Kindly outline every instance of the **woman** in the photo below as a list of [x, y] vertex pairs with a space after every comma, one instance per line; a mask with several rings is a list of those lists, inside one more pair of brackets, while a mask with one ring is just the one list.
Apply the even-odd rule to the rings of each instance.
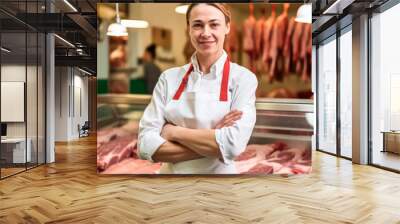
[[145, 111], [139, 125], [138, 149], [140, 158], [163, 163], [160, 173], [187, 174], [237, 174], [233, 161], [235, 157], [245, 150], [256, 121], [255, 98], [255, 92], [258, 84], [255, 75], [245, 68], [230, 62], [225, 51], [223, 50], [224, 40], [230, 29], [230, 14], [222, 4], [216, 3], [197, 3], [189, 6], [186, 17], [191, 42], [196, 50], [191, 59], [191, 63], [183, 66], [169, 69], [161, 75], [153, 93], [152, 100]]

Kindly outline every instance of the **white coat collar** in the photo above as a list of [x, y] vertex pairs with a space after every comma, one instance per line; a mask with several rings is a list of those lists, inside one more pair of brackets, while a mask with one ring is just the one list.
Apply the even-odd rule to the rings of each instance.
[[[210, 71], [210, 75], [217, 76], [215, 77], [223, 75], [222, 74], [222, 71], [227, 57], [227, 53], [223, 50], [223, 52], [219, 59], [211, 66]], [[192, 56], [191, 58], [191, 62], [193, 66], [193, 71], [200, 73], [200, 68], [197, 60], [196, 53], [196, 51]]]

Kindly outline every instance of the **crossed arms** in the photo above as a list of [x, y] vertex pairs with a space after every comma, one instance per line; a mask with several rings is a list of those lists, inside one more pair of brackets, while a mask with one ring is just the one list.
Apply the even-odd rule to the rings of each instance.
[[223, 163], [232, 160], [244, 150], [249, 140], [256, 121], [255, 96], [255, 91], [257, 87], [257, 78], [253, 75], [243, 74], [242, 78], [246, 78], [246, 80], [240, 81], [240, 85], [233, 83], [235, 87], [232, 96], [231, 111], [212, 129], [192, 129], [166, 124], [165, 117], [165, 110], [168, 95], [167, 88], [168, 84], [164, 74], [162, 74], [154, 90], [152, 100], [146, 109], [139, 124], [138, 154], [141, 159], [160, 162], [169, 162], [174, 163], [206, 157], [219, 158]]
[[196, 159], [204, 157], [213, 157], [222, 159], [222, 155], [219, 146], [216, 141], [215, 136], [215, 129], [220, 129], [220, 128], [232, 126], [234, 122], [240, 119], [242, 115], [241, 111], [234, 110], [225, 115], [224, 117], [216, 126], [214, 129], [192, 129], [166, 124], [163, 128], [160, 136], [167, 140], [166, 142], [161, 145], [152, 157], [155, 162], [169, 162], [173, 163]]

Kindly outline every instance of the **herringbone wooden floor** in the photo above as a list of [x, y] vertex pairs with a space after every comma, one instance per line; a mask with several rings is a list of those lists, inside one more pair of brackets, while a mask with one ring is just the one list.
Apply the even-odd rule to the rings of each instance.
[[400, 223], [400, 175], [367, 166], [352, 165], [350, 161], [340, 159], [318, 152], [313, 155], [313, 173], [309, 175], [286, 177], [277, 176], [249, 177], [242, 176], [230, 177], [153, 177], [121, 176], [97, 176], [96, 171], [96, 146], [94, 136], [66, 144], [57, 144], [56, 163], [40, 167], [7, 179], [0, 181], [0, 223], [146, 223], [291, 223], [366, 223], [377, 224]]

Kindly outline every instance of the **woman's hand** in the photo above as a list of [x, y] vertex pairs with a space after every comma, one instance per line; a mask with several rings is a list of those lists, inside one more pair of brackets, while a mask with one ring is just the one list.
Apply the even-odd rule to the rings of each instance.
[[219, 129], [223, 127], [228, 127], [233, 125], [235, 121], [240, 120], [243, 113], [244, 112], [237, 110], [233, 110], [224, 116], [224, 117], [221, 121], [216, 124], [215, 129]]

